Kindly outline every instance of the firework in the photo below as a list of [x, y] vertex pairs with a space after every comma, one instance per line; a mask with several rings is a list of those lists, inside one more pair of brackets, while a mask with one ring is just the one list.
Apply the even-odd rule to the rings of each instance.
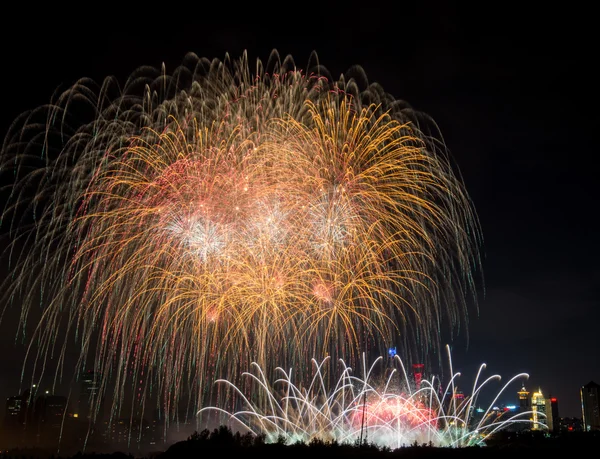
[[391, 342], [409, 351], [437, 350], [444, 329], [453, 333], [466, 324], [468, 302], [475, 290], [473, 276], [479, 266], [479, 230], [472, 204], [437, 134], [424, 126], [426, 119], [383, 91], [377, 84], [359, 84], [367, 78], [360, 72], [331, 79], [321, 66], [300, 71], [289, 56], [282, 60], [274, 51], [266, 68], [259, 60], [253, 72], [245, 54], [238, 60], [206, 60], [190, 54], [173, 73], [145, 67], [133, 73], [122, 89], [110, 77], [100, 85], [84, 79], [58, 95], [48, 104], [22, 116], [10, 129], [2, 148], [2, 173], [11, 177], [10, 197], [1, 217], [12, 238], [8, 253], [13, 274], [6, 294], [21, 305], [23, 325], [36, 304], [44, 308], [27, 357], [36, 364], [32, 377], [37, 382], [48, 370], [62, 378], [65, 351], [75, 339], [81, 355], [74, 374], [91, 367], [103, 377], [101, 397], [114, 385], [112, 413], [125, 402], [126, 387], [154, 395], [169, 419], [175, 414], [178, 401], [185, 397], [197, 410], [210, 396], [215, 378], [236, 374], [253, 362], [272, 373], [276, 365], [296, 368], [299, 376], [311, 374], [311, 355], [357, 363], [362, 352], [385, 349]]
[[[251, 371], [243, 374], [244, 384], [239, 387], [229, 380], [218, 380], [217, 384], [223, 385], [238, 394], [239, 406], [230, 411], [217, 407], [205, 407], [198, 412], [201, 424], [216, 416], [218, 424], [229, 426], [232, 430], [264, 436], [267, 442], [308, 443], [317, 440], [329, 443], [357, 445], [367, 443], [392, 449], [418, 444], [445, 447], [485, 446], [488, 437], [499, 431], [520, 425], [531, 427], [533, 411], [525, 410], [514, 412], [499, 410], [495, 405], [506, 389], [517, 381], [529, 378], [527, 373], [516, 374], [495, 393], [487, 391], [492, 384], [500, 381], [500, 375], [493, 375], [481, 380], [486, 364], [481, 365], [473, 383], [471, 394], [465, 394], [457, 388], [461, 374], [453, 371], [450, 350], [447, 346], [450, 380], [445, 386], [434, 376], [417, 384], [408, 374], [401, 358], [397, 355], [386, 361], [379, 356], [369, 367], [363, 354], [362, 375], [355, 375], [352, 369], [340, 360], [340, 376], [332, 387], [326, 383], [329, 360], [313, 361], [313, 379], [306, 385], [296, 385], [292, 370], [279, 369], [279, 378], [270, 383], [260, 365], [253, 364]], [[484, 410], [479, 404], [483, 394], [489, 398], [490, 392], [493, 396]], [[544, 415], [536, 423], [538, 429], [546, 428]]]

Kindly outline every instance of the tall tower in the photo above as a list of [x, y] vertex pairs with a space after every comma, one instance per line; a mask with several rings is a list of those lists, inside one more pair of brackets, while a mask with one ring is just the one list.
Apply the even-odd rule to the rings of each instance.
[[519, 406], [520, 412], [524, 412], [532, 410], [531, 409], [531, 400], [529, 396], [529, 392], [526, 389], [524, 384], [519, 392], [518, 390]]
[[547, 430], [546, 401], [540, 388], [538, 391], [533, 393], [531, 398], [532, 418], [532, 430]]
[[560, 420], [558, 408], [558, 401], [556, 397], [551, 397], [546, 400], [546, 411], [548, 430], [554, 433], [558, 433], [560, 429]]
[[581, 387], [580, 394], [582, 406], [583, 424], [583, 430], [585, 431], [600, 430], [600, 385], [592, 381]]

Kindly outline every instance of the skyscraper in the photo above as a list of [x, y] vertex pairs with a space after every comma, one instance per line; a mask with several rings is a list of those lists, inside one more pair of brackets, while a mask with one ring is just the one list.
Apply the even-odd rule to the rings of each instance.
[[92, 419], [95, 409], [98, 408], [96, 418], [101, 419], [103, 415], [101, 399], [99, 401], [100, 391], [100, 385], [101, 379], [100, 375], [92, 370], [86, 370], [81, 375], [81, 382], [78, 406], [79, 415], [81, 419]]
[[519, 405], [519, 410], [521, 413], [526, 412], [531, 410], [531, 400], [529, 396], [529, 392], [526, 389], [524, 385], [523, 385], [520, 391], [518, 391]]
[[559, 432], [560, 428], [560, 420], [558, 408], [558, 401], [556, 397], [551, 397], [546, 400], [546, 409], [547, 423], [549, 431], [555, 433]]
[[582, 386], [580, 390], [580, 394], [582, 406], [583, 424], [584, 431], [600, 430], [600, 385], [591, 380], [588, 384]]
[[546, 400], [543, 395], [541, 389], [538, 389], [538, 391], [532, 394], [531, 402], [532, 414], [532, 430], [547, 430]]

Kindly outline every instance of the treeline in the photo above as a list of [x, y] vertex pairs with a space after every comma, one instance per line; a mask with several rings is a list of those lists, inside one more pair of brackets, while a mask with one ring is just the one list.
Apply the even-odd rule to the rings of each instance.
[[516, 432], [500, 432], [487, 440], [486, 446], [475, 446], [458, 448], [433, 446], [432, 444], [410, 444], [394, 450], [366, 442], [353, 444], [340, 444], [334, 441], [330, 442], [315, 440], [307, 444], [302, 443], [287, 445], [283, 438], [274, 443], [266, 443], [264, 437], [247, 434], [232, 433], [227, 427], [221, 427], [210, 432], [206, 430], [192, 435], [185, 441], [174, 444], [158, 456], [159, 459], [214, 457], [219, 454], [226, 454], [238, 457], [259, 457], [263, 459], [322, 459], [352, 458], [371, 459], [450, 458], [504, 458], [511, 454], [531, 454], [552, 452], [553, 458], [558, 453], [571, 454], [576, 452], [600, 451], [600, 431], [590, 432], [570, 432], [549, 436], [541, 432], [528, 431]]
[[[313, 440], [309, 443], [286, 444], [283, 437], [274, 443], [267, 443], [265, 437], [232, 432], [228, 427], [222, 426], [211, 431], [205, 430], [193, 434], [186, 440], [175, 443], [163, 451], [143, 457], [147, 459], [185, 459], [208, 458], [223, 459], [231, 457], [241, 458], [280, 459], [400, 459], [423, 458], [506, 458], [513, 454], [520, 456], [535, 454], [569, 455], [600, 450], [600, 431], [588, 432], [567, 432], [550, 436], [541, 432], [524, 431], [520, 432], [500, 432], [487, 440], [486, 446], [477, 446], [457, 448], [445, 447], [437, 447], [430, 444], [410, 444], [394, 450], [366, 442], [353, 444], [340, 444], [334, 441]], [[0, 459], [136, 459], [133, 455], [120, 452], [110, 453], [80, 453], [62, 458], [58, 455], [38, 454], [34, 451], [16, 450], [0, 453]]]

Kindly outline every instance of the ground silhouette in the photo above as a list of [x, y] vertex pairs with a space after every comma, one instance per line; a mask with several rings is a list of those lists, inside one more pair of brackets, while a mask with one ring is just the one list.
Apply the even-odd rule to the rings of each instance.
[[70, 456], [62, 456], [38, 450], [16, 450], [0, 452], [0, 459], [189, 459], [231, 457], [242, 458], [281, 459], [395, 459], [430, 458], [492, 458], [529, 457], [533, 454], [552, 454], [553, 457], [587, 453], [600, 450], [600, 431], [586, 432], [569, 432], [553, 435], [549, 435], [542, 432], [501, 432], [488, 439], [485, 446], [477, 446], [456, 448], [446, 447], [437, 447], [430, 444], [412, 444], [393, 450], [368, 443], [344, 444], [314, 440], [309, 443], [286, 444], [282, 436], [277, 442], [266, 442], [264, 436], [235, 433], [224, 425], [211, 431], [206, 429], [191, 435], [188, 439], [173, 444], [164, 451], [144, 456], [136, 456], [122, 452], [104, 453], [80, 453]]

